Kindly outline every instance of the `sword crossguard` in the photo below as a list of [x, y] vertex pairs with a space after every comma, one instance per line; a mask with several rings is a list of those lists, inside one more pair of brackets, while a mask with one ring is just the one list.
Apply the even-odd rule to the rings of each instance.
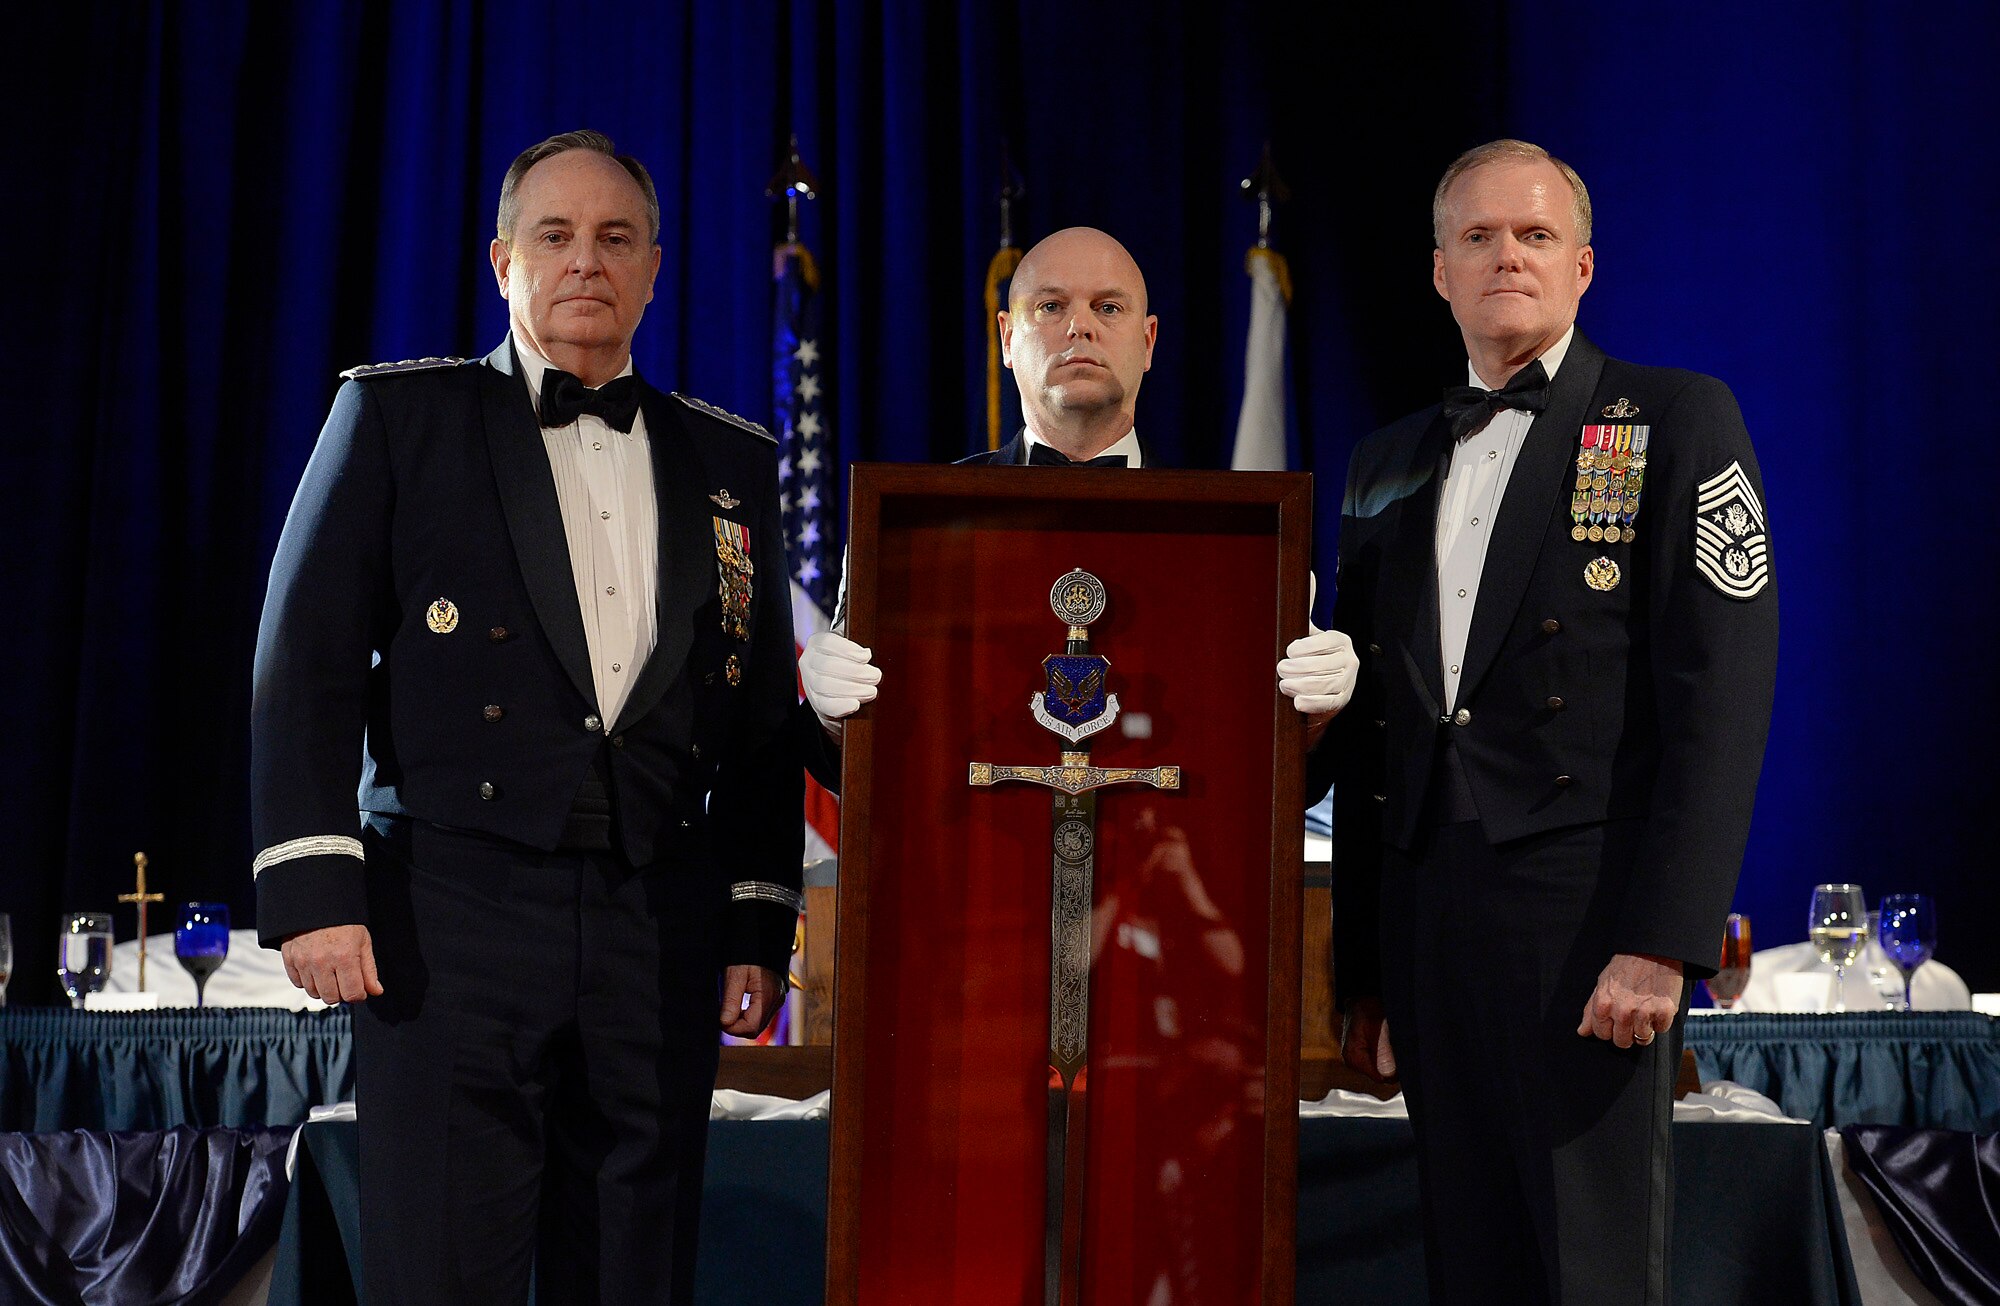
[[1181, 785], [1181, 767], [1171, 765], [1142, 768], [1121, 767], [1107, 768], [1090, 765], [1087, 754], [1065, 753], [1062, 764], [1054, 766], [1011, 766], [980, 762], [970, 763], [968, 782], [973, 787], [985, 787], [1011, 781], [1023, 782], [1053, 789], [1073, 795], [1117, 784], [1145, 784], [1161, 790], [1178, 790]]

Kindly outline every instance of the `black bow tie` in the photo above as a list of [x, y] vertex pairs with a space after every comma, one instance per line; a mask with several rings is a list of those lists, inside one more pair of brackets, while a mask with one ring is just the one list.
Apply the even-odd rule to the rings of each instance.
[[550, 366], [543, 373], [539, 405], [541, 426], [545, 428], [569, 425], [585, 414], [594, 414], [621, 432], [630, 433], [639, 407], [638, 379], [635, 374], [620, 377], [596, 389], [586, 388], [577, 376]]
[[1515, 408], [1531, 413], [1539, 413], [1547, 407], [1550, 381], [1542, 364], [1539, 358], [1517, 373], [1501, 390], [1487, 390], [1471, 385], [1448, 388], [1443, 398], [1442, 409], [1454, 440], [1462, 440], [1503, 408]]
[[1034, 443], [1029, 446], [1028, 464], [1038, 466], [1070, 466], [1125, 467], [1129, 465], [1128, 458], [1123, 455], [1102, 455], [1086, 460], [1074, 460], [1053, 447], [1039, 443]]

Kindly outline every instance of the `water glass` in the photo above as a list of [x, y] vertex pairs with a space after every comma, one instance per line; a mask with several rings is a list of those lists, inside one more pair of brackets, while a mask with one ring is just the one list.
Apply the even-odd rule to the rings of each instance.
[[1835, 967], [1835, 999], [1830, 1011], [1845, 1012], [1844, 988], [1845, 970], [1862, 952], [1868, 941], [1867, 911], [1861, 886], [1850, 884], [1822, 884], [1814, 888], [1809, 912], [1808, 933], [1819, 959]]
[[1915, 971], [1935, 954], [1937, 929], [1935, 906], [1930, 896], [1919, 894], [1893, 894], [1881, 899], [1879, 923], [1879, 947], [1901, 973], [1903, 981], [1902, 1011], [1911, 1011], [1911, 985]]
[[58, 977], [74, 1008], [80, 1010], [84, 1007], [86, 994], [102, 991], [108, 978], [112, 962], [113, 924], [109, 913], [84, 912], [67, 914], [63, 919], [58, 942]]
[[230, 916], [227, 904], [191, 902], [182, 907], [175, 935], [175, 952], [180, 963], [195, 981], [197, 992], [197, 1008], [204, 1006], [206, 981], [222, 964], [229, 950]]

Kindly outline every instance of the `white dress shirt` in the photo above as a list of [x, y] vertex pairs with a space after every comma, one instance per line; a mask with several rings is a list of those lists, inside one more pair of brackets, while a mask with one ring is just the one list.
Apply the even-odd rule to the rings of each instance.
[[[590, 413], [565, 426], [543, 428], [542, 435], [553, 476], [592, 667], [598, 713], [604, 732], [611, 733], [639, 672], [655, 646], [657, 631], [658, 522], [649, 441], [642, 411], [628, 433], [622, 433]], [[543, 374], [551, 365], [516, 333], [513, 341], [537, 412]], [[622, 376], [634, 371], [629, 359]]]
[[[1122, 455], [1126, 458], [1128, 467], [1135, 469], [1142, 467], [1141, 447], [1136, 437], [1136, 424], [1125, 436], [1093, 457], [1100, 457]], [[1028, 446], [1040, 444], [1054, 449], [1054, 446], [1036, 436], [1032, 430], [1024, 426], [1024, 438], [1023, 455], [1025, 460]]]
[[[1488, 541], [1511, 474], [1536, 414], [1507, 407], [1457, 443], [1440, 496], [1435, 538], [1441, 661], [1447, 713], [1456, 706], [1462, 665], [1478, 595]], [[1574, 334], [1574, 326], [1539, 358], [1552, 383]], [[1468, 360], [1468, 383], [1485, 390], [1500, 388], [1481, 378]]]

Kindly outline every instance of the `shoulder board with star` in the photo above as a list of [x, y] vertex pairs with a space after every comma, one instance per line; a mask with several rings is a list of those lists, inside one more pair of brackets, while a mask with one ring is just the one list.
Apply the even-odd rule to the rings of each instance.
[[467, 360], [455, 357], [428, 357], [419, 359], [413, 359], [359, 366], [344, 370], [338, 375], [345, 380], [364, 380], [391, 375], [447, 369], [463, 365]]
[[671, 392], [673, 398], [694, 410], [746, 431], [775, 445], [777, 441], [776, 437], [761, 425], [701, 400], [679, 392]]

